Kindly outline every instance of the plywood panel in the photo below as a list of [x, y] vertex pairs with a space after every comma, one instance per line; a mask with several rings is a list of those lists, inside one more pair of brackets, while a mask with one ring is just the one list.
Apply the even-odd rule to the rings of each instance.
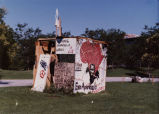
[[59, 89], [59, 88], [72, 89], [73, 91], [74, 79], [74, 63], [63, 63], [61, 62], [60, 64], [60, 62], [56, 64], [55, 67], [55, 72], [54, 81], [55, 87]]

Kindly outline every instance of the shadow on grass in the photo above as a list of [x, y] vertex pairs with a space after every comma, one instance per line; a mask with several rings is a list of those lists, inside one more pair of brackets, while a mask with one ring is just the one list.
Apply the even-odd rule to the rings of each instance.
[[149, 75], [145, 73], [139, 72], [141, 71], [137, 71], [134, 73], [126, 73], [127, 75], [132, 76], [136, 76], [145, 77], [149, 77]]
[[1, 82], [0, 80], [0, 84], [9, 84], [9, 82]]
[[[128, 70], [135, 71], [132, 73], [124, 73], [127, 74], [129, 76], [139, 76], [143, 78], [149, 78], [149, 76], [147, 72], [148, 72], [147, 69], [148, 68], [124, 68]], [[149, 70], [150, 74], [156, 69], [152, 68]], [[151, 76], [150, 75], [150, 77], [151, 77]]]
[[[1, 80], [2, 76], [0, 73], [0, 84], [9, 84], [9, 82], [2, 82]], [[0, 72], [1, 73], [1, 70]]]

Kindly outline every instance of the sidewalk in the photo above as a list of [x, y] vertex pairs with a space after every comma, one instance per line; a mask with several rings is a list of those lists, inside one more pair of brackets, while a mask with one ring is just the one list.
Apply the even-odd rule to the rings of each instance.
[[[33, 79], [19, 79], [15, 80], [0, 80], [0, 87], [9, 87], [24, 86], [32, 86], [33, 84]], [[132, 78], [128, 77], [106, 77], [106, 82], [131, 82]], [[143, 80], [143, 82], [149, 82], [147, 81], [154, 82], [159, 82], [159, 78], [149, 78], [151, 79], [147, 78], [142, 78]]]
[[[132, 78], [130, 77], [106, 77], [106, 82], [131, 82], [132, 80]], [[142, 78], [143, 82], [149, 82], [147, 81], [154, 82], [159, 82], [159, 78]]]
[[16, 80], [0, 80], [0, 87], [9, 87], [22, 86], [32, 86], [33, 84], [33, 80], [31, 79], [18, 79]]

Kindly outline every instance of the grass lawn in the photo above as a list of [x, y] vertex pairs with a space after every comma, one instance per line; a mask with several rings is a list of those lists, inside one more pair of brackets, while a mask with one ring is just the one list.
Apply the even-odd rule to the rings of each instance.
[[[130, 76], [130, 74], [136, 74], [136, 72], [137, 71], [128, 69], [120, 68], [116, 68], [114, 69], [108, 69], [107, 72], [107, 76], [114, 77], [121, 77]], [[154, 69], [156, 70], [153, 70], [151, 75], [154, 77], [159, 77], [159, 69]]]
[[113, 69], [108, 69], [107, 72], [107, 76], [113, 77], [114, 76], [120, 77], [121, 75], [121, 77], [124, 76], [130, 76], [126, 73], [135, 73], [135, 70], [130, 70], [122, 68], [117, 68]]
[[159, 77], [159, 69], [157, 69], [153, 71], [152, 74], [152, 75], [157, 76]]
[[[32, 79], [33, 77], [33, 72], [32, 70], [26, 71], [22, 71], [8, 70], [4, 70], [0, 69], [0, 79]], [[122, 68], [117, 68], [115, 69], [108, 69], [107, 72], [107, 76], [113, 77], [117, 77], [115, 76], [119, 77], [130, 76], [129, 74], [132, 74], [136, 72], [135, 70], [131, 70]], [[157, 77], [159, 77], [159, 69], [157, 69], [152, 72], [152, 76]]]
[[32, 79], [33, 77], [33, 75], [32, 70], [26, 71], [22, 71], [8, 70], [4, 70], [0, 69], [0, 79]]
[[57, 93], [56, 94], [40, 93], [30, 91], [30, 87], [16, 87], [4, 88], [0, 88], [0, 113], [20, 113], [18, 114], [29, 113], [44, 114], [44, 113], [48, 114], [50, 113], [54, 114], [59, 113], [63, 114], [66, 113], [70, 114], [75, 113], [102, 114], [100, 113], [117, 114], [158, 114], [159, 112], [159, 97], [158, 95], [159, 83], [153, 83], [155, 84], [149, 83], [108, 83], [106, 84], [107, 88], [106, 91], [97, 94], [79, 95], [64, 95]]

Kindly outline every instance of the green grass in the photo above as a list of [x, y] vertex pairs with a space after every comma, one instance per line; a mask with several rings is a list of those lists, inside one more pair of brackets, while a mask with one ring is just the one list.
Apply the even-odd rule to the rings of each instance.
[[[132, 70], [123, 68], [116, 68], [114, 69], [108, 69], [107, 72], [107, 76], [114, 77], [122, 77], [131, 76], [128, 74], [135, 74], [136, 72], [136, 70]], [[153, 77], [159, 77], [159, 69], [156, 69], [152, 71], [151, 74]], [[145, 73], [146, 75], [146, 71], [145, 70], [141, 73]], [[141, 71], [140, 70], [140, 72], [141, 72]]]
[[159, 108], [158, 110], [159, 104], [159, 97], [158, 95], [159, 83], [153, 83], [155, 84], [149, 83], [107, 83], [106, 86], [106, 91], [97, 94], [79, 95], [73, 95], [75, 96], [68, 95], [64, 95], [56, 93], [57, 94], [39, 93], [30, 91], [30, 87], [16, 87], [4, 88], [0, 88], [0, 113], [12, 113], [21, 114], [25, 113], [34, 114], [32, 113], [41, 114], [45, 114], [43, 113], [50, 114], [50, 113], [54, 114], [58, 113], [62, 114], [66, 113], [70, 114], [77, 113], [99, 114], [103, 113], [114, 114], [158, 114], [159, 112]]
[[[32, 70], [26, 71], [22, 71], [8, 70], [4, 70], [0, 69], [0, 79], [32, 79], [33, 77], [33, 73], [32, 73], [33, 71]], [[114, 69], [108, 69], [107, 72], [107, 76], [113, 77], [118, 76], [116, 77], [120, 77], [131, 76], [127, 74], [133, 73], [137, 72], [135, 70], [131, 70], [122, 68], [116, 68]], [[152, 76], [157, 77], [159, 77], [159, 69], [154, 70], [152, 72]]]
[[152, 74], [154, 76], [158, 76], [159, 78], [159, 69], [157, 69], [153, 71]]
[[33, 75], [32, 70], [26, 71], [22, 71], [8, 70], [4, 70], [0, 69], [0, 79], [32, 79], [33, 77]]
[[130, 76], [126, 73], [135, 73], [135, 70], [130, 70], [122, 68], [117, 68], [113, 69], [108, 69], [107, 72], [107, 76], [113, 77], [113, 76], [117, 77], [115, 76], [119, 77], [126, 76]]

